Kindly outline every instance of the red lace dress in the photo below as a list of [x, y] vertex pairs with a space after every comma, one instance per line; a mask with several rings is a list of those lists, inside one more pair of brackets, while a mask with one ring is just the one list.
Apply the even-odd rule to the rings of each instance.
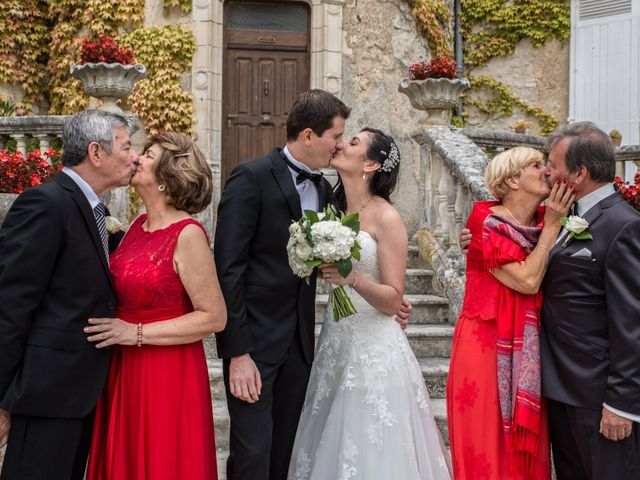
[[[97, 407], [87, 478], [91, 480], [133, 480], [138, 479], [161, 480], [205, 480], [217, 479], [212, 408], [207, 366], [202, 341], [189, 344], [170, 346], [119, 346], [115, 348], [106, 387]], [[118, 301], [116, 316], [130, 323], [147, 323], [175, 318], [193, 311], [190, 300], [173, 267], [173, 256], [179, 233], [188, 224], [202, 225], [191, 219], [186, 219], [161, 230], [146, 233], [141, 227], [147, 215], [142, 215], [131, 226], [120, 247], [111, 257], [111, 269]]]
[[[446, 395], [449, 432], [455, 480], [548, 480], [550, 476], [550, 460], [546, 408], [541, 409], [541, 430], [538, 441], [538, 451], [533, 475], [518, 475], [513, 473], [508, 461], [507, 448], [503, 427], [499, 401], [496, 340], [498, 335], [497, 309], [506, 307], [499, 303], [499, 281], [486, 269], [487, 262], [497, 266], [523, 259], [513, 242], [506, 241], [495, 248], [496, 258], [485, 259], [483, 253], [483, 223], [487, 216], [494, 213], [489, 209], [499, 203], [495, 201], [475, 202], [467, 224], [472, 234], [472, 241], [467, 254], [465, 297], [461, 313], [455, 328]], [[539, 211], [538, 221], [542, 220], [543, 211]]]

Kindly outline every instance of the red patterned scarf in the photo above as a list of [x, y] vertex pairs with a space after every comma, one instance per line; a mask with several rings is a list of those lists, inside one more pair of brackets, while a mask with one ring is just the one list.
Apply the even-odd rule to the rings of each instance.
[[[534, 295], [521, 294], [500, 283], [498, 298], [497, 319], [498, 333], [496, 341], [497, 351], [497, 375], [500, 406], [504, 433], [513, 471], [522, 474], [532, 474], [535, 466], [540, 432], [542, 427], [541, 405], [540, 342], [540, 311], [542, 298], [541, 291]], [[541, 232], [541, 227], [526, 227], [514, 224], [499, 217], [492, 215], [485, 220], [485, 226], [516, 244], [521, 250], [523, 259], [533, 250]]]

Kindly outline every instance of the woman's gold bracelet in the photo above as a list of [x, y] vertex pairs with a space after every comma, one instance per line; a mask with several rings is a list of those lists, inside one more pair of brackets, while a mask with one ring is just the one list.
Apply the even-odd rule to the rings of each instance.
[[137, 347], [141, 347], [143, 343], [142, 326], [143, 325], [142, 323], [138, 323], [137, 328]]

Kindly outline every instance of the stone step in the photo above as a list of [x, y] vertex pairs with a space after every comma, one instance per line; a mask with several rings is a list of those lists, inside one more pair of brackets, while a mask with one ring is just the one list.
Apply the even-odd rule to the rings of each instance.
[[[449, 366], [449, 358], [441, 357], [432, 357], [430, 358], [420, 358], [418, 360], [429, 394], [431, 398], [445, 398], [446, 384]], [[223, 400], [225, 397], [225, 390], [223, 381], [222, 366], [222, 361], [217, 359], [207, 360], [211, 393], [213, 400]]]
[[[213, 403], [213, 411], [215, 430], [215, 436], [216, 446], [218, 453], [229, 449], [229, 416], [225, 400], [215, 400]], [[449, 439], [447, 425], [446, 401], [443, 399], [431, 399], [431, 403], [432, 411], [441, 434], [445, 445], [449, 446]], [[218, 472], [224, 463], [220, 461], [220, 455], [218, 455]]]
[[[449, 303], [446, 298], [434, 295], [422, 294], [407, 294], [406, 297], [411, 303], [413, 307], [413, 312], [410, 321], [411, 324], [437, 324], [439, 325], [448, 323], [448, 313]], [[316, 306], [315, 313], [316, 323], [322, 323], [325, 314], [325, 310], [328, 300], [328, 294], [318, 294], [316, 297]]]
[[424, 269], [429, 268], [428, 262], [420, 258], [418, 246], [410, 244], [408, 248], [408, 257], [407, 264], [408, 268], [413, 269]]
[[[446, 324], [439, 325], [433, 324], [421, 324], [415, 323], [412, 316], [412, 321], [407, 328], [406, 333], [413, 350], [417, 358], [449, 357], [451, 352], [451, 348], [454, 326]], [[207, 359], [217, 359], [215, 339], [212, 335], [204, 339], [205, 352]], [[316, 339], [317, 339], [321, 328], [321, 324], [316, 324]]]
[[[432, 281], [433, 271], [428, 269], [416, 268], [408, 268], [406, 271], [404, 291], [405, 295], [410, 294], [427, 294], [432, 293]], [[330, 286], [319, 277], [317, 284], [317, 294], [328, 294]]]
[[406, 270], [405, 283], [405, 289], [404, 291], [405, 295], [410, 294], [428, 294], [433, 292], [432, 287], [432, 283], [433, 271], [429, 269], [419, 269], [409, 268]]

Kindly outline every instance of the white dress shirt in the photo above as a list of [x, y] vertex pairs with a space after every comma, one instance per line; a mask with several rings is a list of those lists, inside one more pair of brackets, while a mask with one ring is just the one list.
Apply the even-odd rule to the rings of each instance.
[[78, 174], [69, 167], [63, 167], [62, 172], [69, 176], [78, 186], [85, 196], [89, 202], [93, 213], [96, 206], [101, 202], [99, 198], [88, 183]]
[[[288, 167], [292, 176], [294, 184], [300, 196], [301, 206], [302, 211], [308, 210], [319, 211], [318, 187], [310, 180], [306, 180], [300, 183], [297, 183], [297, 172], [290, 167]], [[291, 155], [287, 146], [285, 146], [283, 152], [292, 163], [301, 169], [311, 173], [321, 174], [320, 170], [310, 170], [308, 166], [297, 160]]]

